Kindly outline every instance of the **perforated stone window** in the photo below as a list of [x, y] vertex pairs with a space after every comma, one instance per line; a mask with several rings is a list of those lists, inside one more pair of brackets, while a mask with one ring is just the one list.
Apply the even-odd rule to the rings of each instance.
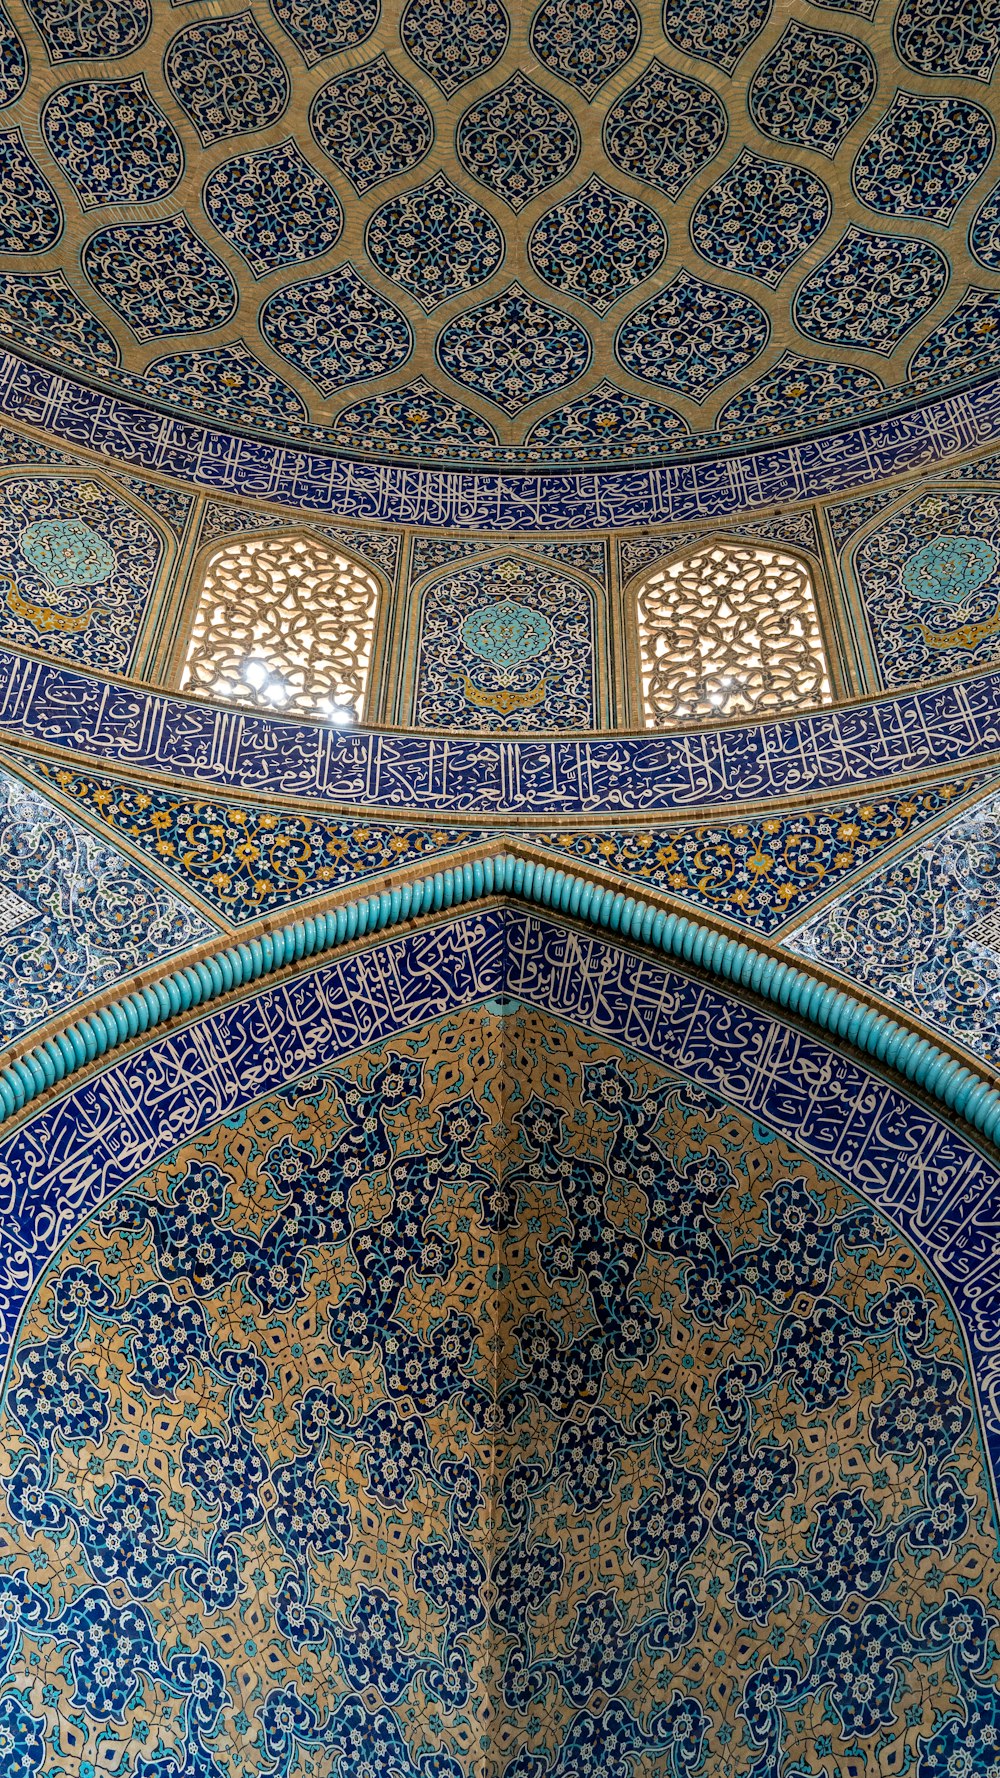
[[378, 583], [365, 568], [312, 535], [266, 533], [237, 538], [217, 550], [208, 561], [181, 678], [181, 687], [224, 702], [343, 724], [361, 715], [367, 686], [378, 593]]
[[649, 576], [638, 589], [637, 608], [645, 726], [655, 729], [730, 715], [763, 714], [830, 703], [832, 694], [812, 579], [804, 561], [778, 548], [719, 543], [707, 546]]

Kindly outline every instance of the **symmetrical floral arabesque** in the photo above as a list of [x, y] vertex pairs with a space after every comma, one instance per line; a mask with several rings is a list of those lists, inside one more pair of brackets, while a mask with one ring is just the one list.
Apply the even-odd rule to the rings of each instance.
[[315, 140], [361, 195], [384, 180], [409, 172], [427, 155], [434, 137], [433, 117], [423, 100], [382, 55], [359, 68], [351, 69], [322, 87], [313, 101], [308, 120]]
[[440, 367], [460, 385], [473, 389], [510, 414], [516, 414], [534, 401], [556, 393], [587, 371], [593, 349], [587, 331], [571, 317], [543, 303], [515, 283], [497, 297], [465, 311], [443, 327], [435, 346]]
[[728, 73], [732, 73], [740, 59], [764, 28], [772, 9], [772, 0], [703, 0], [700, 5], [692, 6], [685, 0], [663, 0], [663, 30], [670, 42], [684, 55], [699, 57]]
[[893, 22], [893, 34], [896, 51], [903, 63], [924, 75], [954, 75], [989, 82], [1000, 51], [1000, 25], [994, 8], [980, 0], [901, 0]]
[[264, 429], [278, 415], [293, 423], [304, 418], [306, 409], [299, 395], [258, 359], [241, 340], [227, 345], [167, 355], [151, 362], [146, 373], [151, 395], [208, 415], [221, 414], [237, 424], [257, 424]]
[[238, 304], [237, 287], [225, 264], [211, 251], [181, 212], [165, 220], [112, 225], [98, 230], [87, 241], [83, 255], [83, 269], [97, 293], [121, 316], [139, 341], [219, 327], [231, 318]]
[[449, 97], [464, 85], [489, 71], [504, 54], [510, 34], [510, 21], [500, 0], [408, 0], [400, 22], [401, 41], [412, 59]]
[[543, 416], [529, 430], [526, 442], [541, 454], [564, 455], [571, 459], [595, 447], [606, 447], [608, 457], [626, 455], [631, 458], [675, 440], [687, 432], [686, 423], [672, 410], [650, 399], [621, 389], [606, 379], [591, 390]]
[[755, 124], [764, 134], [780, 142], [814, 149], [831, 158], [873, 99], [879, 77], [874, 59], [865, 45], [852, 38], [813, 28], [794, 19], [787, 25], [781, 39], [756, 70], [748, 91], [748, 105]]
[[468, 174], [497, 194], [515, 213], [570, 171], [580, 154], [580, 133], [572, 114], [562, 103], [518, 70], [502, 87], [471, 104], [460, 120], [456, 136], [456, 152]]
[[344, 266], [277, 291], [268, 299], [261, 313], [260, 330], [270, 346], [306, 376], [324, 395], [400, 368], [410, 355], [414, 339], [409, 325], [399, 310], [358, 275], [351, 265]]
[[98, 1769], [110, 1737], [139, 1744], [136, 1778], [339, 1771], [341, 1778], [590, 1778], [803, 1772], [815, 1753], [845, 1770], [879, 1746], [888, 1768], [932, 1778], [987, 1772], [1000, 1698], [990, 1684], [998, 1570], [987, 1475], [964, 1346], [945, 1292], [902, 1237], [859, 1196], [766, 1127], [662, 1069], [519, 1005], [441, 1019], [296, 1082], [182, 1146], [90, 1215], [42, 1278], [18, 1331], [0, 1441], [4, 1647], [0, 1728], [35, 1778], [69, 1718], [78, 1760]]
[[655, 212], [634, 197], [610, 188], [596, 174], [582, 187], [541, 216], [528, 239], [528, 256], [537, 275], [563, 295], [574, 296], [601, 316], [660, 267], [667, 250], [667, 233]]
[[706, 260], [724, 270], [753, 276], [773, 288], [828, 225], [832, 209], [830, 193], [818, 177], [802, 166], [765, 159], [745, 147], [730, 168], [705, 192], [692, 213], [690, 225], [691, 242]]
[[621, 325], [615, 338], [615, 354], [624, 371], [671, 388], [697, 402], [703, 401], [720, 383], [753, 361], [764, 348], [770, 331], [767, 315], [749, 296], [711, 284], [685, 271], [678, 271], [668, 287], [634, 311]]
[[293, 138], [280, 144], [236, 156], [215, 169], [204, 184], [203, 199], [206, 214], [222, 235], [235, 247], [257, 278], [286, 265], [295, 265], [324, 254], [336, 245], [343, 227], [343, 210], [332, 186], [305, 159]]
[[275, 124], [288, 105], [289, 83], [285, 67], [248, 9], [230, 18], [210, 18], [185, 27], [172, 39], [164, 58], [164, 71], [173, 95], [191, 120], [203, 145]]
[[9, 341], [42, 351], [56, 362], [109, 369], [119, 365], [120, 355], [117, 343], [68, 283], [61, 272], [30, 274], [0, 272], [0, 318], [5, 336]]
[[496, 442], [496, 432], [481, 416], [428, 383], [425, 378], [418, 378], [404, 387], [369, 396], [341, 410], [334, 423], [337, 441], [349, 447], [383, 446], [394, 451], [411, 449], [423, 439], [436, 442], [452, 440], [458, 446], [484, 447]]
[[654, 59], [635, 83], [609, 108], [603, 128], [603, 146], [610, 162], [628, 176], [645, 181], [674, 200], [723, 146], [728, 128], [725, 107], [708, 86], [681, 75]]
[[184, 167], [184, 152], [176, 131], [149, 91], [143, 76], [130, 79], [74, 82], [60, 88], [44, 104], [40, 122], [47, 147], [76, 192], [84, 210], [106, 204], [151, 202], [166, 198], [178, 186]]
[[29, 153], [20, 128], [0, 132], [0, 251], [7, 253], [36, 253], [46, 251], [55, 245], [63, 231], [63, 212], [56, 193]]
[[865, 205], [885, 215], [916, 218], [947, 224], [992, 157], [996, 133], [989, 113], [969, 99], [920, 95], [899, 91], [885, 115], [860, 148], [852, 172], [854, 190]]
[[501, 229], [480, 205], [459, 190], [441, 171], [426, 183], [388, 200], [369, 220], [365, 237], [366, 250], [377, 270], [409, 292], [427, 312], [488, 280], [502, 263], [506, 247]]
[[927, 388], [939, 387], [944, 376], [959, 381], [995, 372], [998, 333], [1000, 329], [1000, 292], [971, 286], [957, 307], [920, 342], [909, 360], [908, 373], [915, 385]]
[[807, 337], [825, 344], [867, 349], [887, 355], [942, 295], [950, 273], [944, 253], [930, 242], [902, 235], [873, 234], [852, 225], [822, 263], [803, 280], [793, 304], [794, 322]]
[[324, 0], [321, 6], [314, 0], [267, 0], [279, 23], [295, 43], [307, 64], [313, 64], [328, 56], [355, 49], [366, 41], [375, 30], [380, 14], [380, 0]]
[[539, 63], [548, 71], [576, 87], [587, 100], [591, 100], [606, 81], [629, 61], [638, 46], [642, 28], [640, 15], [632, 0], [543, 0], [533, 18], [530, 33], [531, 48]]
[[0, 635], [16, 644], [102, 669], [123, 672], [130, 665], [142, 618], [155, 589], [165, 547], [154, 525], [111, 487], [80, 477], [40, 475], [5, 479], [0, 488]]
[[28, 74], [28, 60], [24, 45], [16, 30], [4, 5], [0, 3], [0, 107], [14, 103], [24, 91]]
[[566, 573], [516, 557], [505, 557], [458, 569], [426, 586], [421, 596], [413, 719], [420, 727], [513, 731], [555, 730], [593, 727], [596, 719], [594, 596], [586, 585]]
[[794, 352], [785, 352], [779, 362], [738, 393], [721, 411], [716, 424], [723, 436], [728, 425], [736, 431], [770, 428], [777, 431], [797, 429], [822, 419], [845, 418], [856, 412], [857, 404], [882, 388], [881, 380], [872, 372], [856, 366], [812, 360]]
[[141, 47], [148, 35], [152, 21], [151, 0], [24, 0], [25, 8], [44, 43], [49, 60], [54, 63], [82, 59], [113, 59], [129, 55]]

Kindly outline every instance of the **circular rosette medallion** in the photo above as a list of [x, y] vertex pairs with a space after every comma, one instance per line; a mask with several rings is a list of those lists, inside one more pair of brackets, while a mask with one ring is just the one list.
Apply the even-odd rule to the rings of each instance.
[[463, 642], [471, 652], [495, 667], [507, 670], [514, 669], [544, 653], [552, 642], [552, 630], [547, 618], [518, 601], [505, 599], [475, 611], [466, 618], [462, 627]]
[[992, 544], [984, 538], [951, 534], [938, 536], [914, 552], [902, 567], [902, 579], [906, 590], [917, 597], [937, 604], [952, 605], [961, 603], [993, 574], [997, 566], [997, 554]]
[[79, 587], [96, 585], [108, 579], [115, 567], [115, 555], [105, 541], [84, 521], [74, 518], [41, 519], [29, 524], [21, 535], [19, 542], [21, 552], [36, 570], [54, 587]]

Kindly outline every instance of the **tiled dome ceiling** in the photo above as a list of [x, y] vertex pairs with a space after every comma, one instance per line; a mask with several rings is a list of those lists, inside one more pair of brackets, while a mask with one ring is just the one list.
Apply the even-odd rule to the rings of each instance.
[[231, 0], [2, 0], [0, 29], [0, 335], [24, 352], [95, 382], [259, 434], [317, 440], [348, 453], [441, 462], [526, 463], [661, 460], [841, 427], [994, 375], [1000, 306], [1000, 191], [991, 85], [1000, 50], [1000, 12], [984, 0], [663, 0], [544, 0], [536, 6], [489, 0]]

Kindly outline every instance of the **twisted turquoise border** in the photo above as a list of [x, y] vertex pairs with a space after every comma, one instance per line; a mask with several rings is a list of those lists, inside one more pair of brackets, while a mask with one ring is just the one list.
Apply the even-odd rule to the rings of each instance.
[[0, 1124], [52, 1087], [93, 1061], [181, 1013], [209, 1004], [239, 987], [362, 936], [389, 929], [413, 918], [463, 905], [500, 893], [537, 906], [556, 909], [595, 927], [617, 933], [749, 991], [899, 1073], [991, 1141], [1000, 1142], [1000, 1094], [988, 1081], [929, 1041], [846, 993], [806, 975], [803, 971], [687, 917], [665, 911], [562, 870], [503, 854], [447, 869], [306, 918], [188, 965], [68, 1026], [0, 1071]]

